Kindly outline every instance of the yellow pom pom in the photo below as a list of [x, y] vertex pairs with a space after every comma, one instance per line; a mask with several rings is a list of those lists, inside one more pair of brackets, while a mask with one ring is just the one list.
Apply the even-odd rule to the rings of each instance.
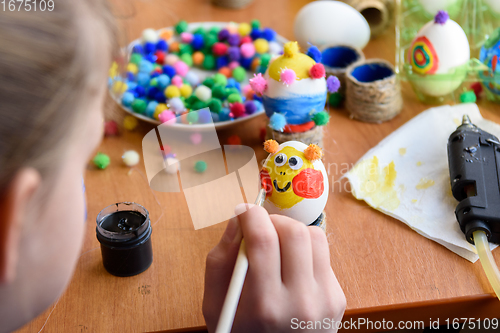
[[243, 37], [251, 33], [251, 28], [250, 24], [246, 23], [240, 23], [238, 27], [238, 33]]
[[135, 75], [136, 75], [138, 71], [138, 67], [137, 65], [133, 63], [129, 63], [127, 66], [127, 71], [133, 73]]
[[192, 96], [191, 95], [193, 91], [192, 87], [188, 84], [183, 84], [180, 88], [180, 92], [182, 96], [186, 98], [190, 96]]
[[299, 53], [299, 49], [298, 42], [294, 41], [290, 41], [292, 42], [287, 42], [284, 46], [284, 56], [289, 58], [294, 56], [295, 54]]
[[260, 38], [259, 38], [254, 41], [254, 46], [257, 53], [261, 54], [266, 53], [269, 49], [269, 44], [266, 39]]
[[113, 84], [113, 85], [112, 89], [115, 94], [122, 94], [126, 91], [128, 87], [126, 83], [121, 81], [115, 81]]
[[178, 87], [174, 85], [171, 85], [167, 87], [164, 92], [165, 96], [170, 99], [171, 98], [180, 97], [181, 93], [179, 88]]
[[113, 78], [117, 76], [118, 74], [118, 64], [115, 62], [113, 62], [110, 68], [108, 73], [109, 77]]
[[153, 117], [157, 120], [159, 120], [159, 114], [160, 114], [167, 109], [167, 105], [162, 103], [161, 103], [156, 106], [155, 111], [153, 115]]
[[264, 150], [269, 153], [272, 154], [276, 153], [278, 151], [279, 147], [279, 146], [278, 142], [272, 139], [268, 140], [267, 139], [264, 143]]
[[312, 162], [316, 160], [321, 159], [323, 155], [322, 149], [318, 146], [314, 144], [310, 144], [304, 151], [304, 154], [307, 159]]
[[133, 116], [129, 115], [124, 118], [123, 125], [125, 129], [131, 131], [135, 129], [138, 125], [138, 119]]

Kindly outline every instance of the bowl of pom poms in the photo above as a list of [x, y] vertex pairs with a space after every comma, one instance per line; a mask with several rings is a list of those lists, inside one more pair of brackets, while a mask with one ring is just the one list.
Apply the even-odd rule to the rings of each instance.
[[[283, 45], [288, 41], [269, 28], [262, 28], [259, 20], [254, 20], [249, 23], [204, 22], [188, 24], [185, 20], [178, 22], [175, 26], [158, 30], [148, 29], [144, 30], [141, 37], [128, 45], [123, 60], [113, 62], [109, 72], [109, 91], [114, 100], [127, 112], [142, 120], [155, 124], [160, 124], [176, 117], [176, 124], [170, 125], [181, 129], [201, 129], [215, 126], [219, 129], [241, 123], [264, 113], [264, 109], [260, 97], [253, 92], [249, 84], [249, 79], [256, 73], [264, 73], [272, 58], [283, 52]], [[201, 112], [197, 112], [198, 117], [190, 117], [189, 112], [209, 108]]]

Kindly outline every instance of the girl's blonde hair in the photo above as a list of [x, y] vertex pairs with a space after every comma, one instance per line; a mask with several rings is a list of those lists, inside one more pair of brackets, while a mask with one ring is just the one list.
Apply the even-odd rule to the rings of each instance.
[[[7, 11], [0, 13], [0, 195], [18, 170], [23, 167], [34, 167], [45, 177], [50, 174], [51, 169], [57, 168], [58, 162], [63, 155], [62, 150], [84, 110], [85, 101], [89, 95], [102, 88], [103, 73], [95, 73], [96, 54], [106, 58], [99, 61], [109, 61], [117, 39], [115, 23], [109, 7], [105, 0], [56, 0], [53, 12], [27, 11]], [[89, 32], [97, 29], [103, 34], [93, 35]], [[98, 24], [94, 29], [89, 29], [90, 24]]]

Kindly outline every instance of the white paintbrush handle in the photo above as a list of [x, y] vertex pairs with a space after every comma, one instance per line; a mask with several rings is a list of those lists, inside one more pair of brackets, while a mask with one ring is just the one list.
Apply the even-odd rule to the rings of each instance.
[[248, 269], [248, 260], [246, 252], [246, 248], [244, 238], [241, 242], [237, 258], [228, 289], [215, 333], [230, 333], [233, 323], [237, 308]]

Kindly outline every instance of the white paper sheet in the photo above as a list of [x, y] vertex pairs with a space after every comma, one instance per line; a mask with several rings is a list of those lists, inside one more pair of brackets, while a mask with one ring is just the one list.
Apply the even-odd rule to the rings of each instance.
[[[453, 212], [458, 203], [452, 195], [448, 168], [447, 145], [449, 136], [461, 124], [462, 116], [468, 114], [472, 122], [480, 128], [498, 137], [500, 136], [500, 125], [482, 118], [478, 108], [475, 104], [462, 104], [454, 106], [443, 106], [430, 109], [416, 116], [384, 139], [375, 147], [366, 153], [346, 175], [350, 182], [353, 195], [359, 200], [364, 200], [372, 207], [403, 222], [423, 236], [433, 240], [472, 262], [478, 259], [475, 247], [466, 241]], [[497, 246], [492, 244], [491, 250]]]

